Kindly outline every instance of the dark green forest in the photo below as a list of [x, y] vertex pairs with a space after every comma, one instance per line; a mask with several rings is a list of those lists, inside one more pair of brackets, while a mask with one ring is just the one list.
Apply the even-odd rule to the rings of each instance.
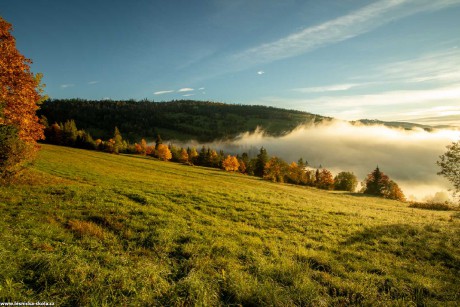
[[164, 102], [156, 102], [145, 100], [140, 101], [130, 100], [125, 101], [68, 99], [53, 99], [46, 101], [42, 104], [38, 114], [47, 118], [49, 124], [64, 122], [73, 119], [79, 127], [89, 133], [95, 138], [107, 139], [113, 136], [113, 127], [118, 127], [124, 138], [132, 142], [138, 141], [142, 138], [153, 139], [159, 134], [166, 140], [172, 139], [181, 140], [195, 139], [202, 142], [232, 138], [243, 132], [252, 131], [259, 127], [270, 135], [279, 136], [291, 131], [299, 125], [306, 123], [318, 123], [329, 118], [305, 112], [255, 105], [243, 105], [187, 100]]

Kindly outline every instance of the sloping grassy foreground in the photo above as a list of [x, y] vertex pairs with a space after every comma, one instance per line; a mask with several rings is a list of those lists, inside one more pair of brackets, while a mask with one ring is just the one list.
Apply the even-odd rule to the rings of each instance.
[[156, 161], [136, 156], [121, 156], [45, 145], [36, 164], [23, 185], [0, 188], [0, 301], [46, 301], [61, 305], [236, 305], [326, 305], [359, 304], [376, 306], [426, 304], [456, 305], [460, 299], [460, 217], [457, 212], [433, 211], [409, 208], [406, 204], [386, 200], [271, 183], [254, 178], [215, 170]]

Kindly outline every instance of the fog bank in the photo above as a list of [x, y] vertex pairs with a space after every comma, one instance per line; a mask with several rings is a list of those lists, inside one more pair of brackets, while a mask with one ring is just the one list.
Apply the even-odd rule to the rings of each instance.
[[445, 195], [450, 186], [449, 182], [442, 177], [437, 175], [439, 169], [436, 163], [440, 155], [446, 151], [446, 146], [460, 138], [460, 130], [439, 130], [428, 132], [421, 129], [407, 130], [378, 126], [352, 125], [348, 122], [338, 121], [333, 121], [316, 125], [302, 126], [282, 137], [274, 137], [265, 135], [262, 130], [251, 133], [244, 133], [232, 141], [210, 143], [205, 145], [234, 154], [247, 152], [251, 155], [255, 156], [261, 146], [265, 147], [270, 155], [276, 155], [288, 162], [296, 161], [301, 157], [313, 167], [317, 167], [321, 165], [335, 173], [342, 171], [351, 171], [355, 173], [360, 181], [378, 165], [382, 171], [399, 184], [408, 198], [415, 196], [419, 201], [433, 196], [438, 192], [437, 196]]

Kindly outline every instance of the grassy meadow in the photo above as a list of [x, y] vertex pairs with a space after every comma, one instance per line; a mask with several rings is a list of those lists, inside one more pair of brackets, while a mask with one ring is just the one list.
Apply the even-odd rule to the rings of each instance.
[[60, 306], [191, 306], [241, 305], [246, 306], [315, 306], [344, 305], [401, 306], [430, 305], [457, 306], [460, 301], [460, 211], [436, 211], [413, 208], [404, 203], [354, 194], [323, 191], [312, 188], [272, 183], [256, 178], [217, 170], [158, 161], [140, 156], [115, 155], [48, 145], [43, 146], [38, 159], [19, 184], [0, 188], [0, 302], [48, 301]]

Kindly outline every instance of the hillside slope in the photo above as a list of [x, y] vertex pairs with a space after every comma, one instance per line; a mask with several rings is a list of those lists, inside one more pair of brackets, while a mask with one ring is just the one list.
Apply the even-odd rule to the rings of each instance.
[[460, 217], [458, 212], [439, 212], [408, 208], [406, 204], [387, 200], [272, 183], [255, 178], [216, 170], [157, 161], [137, 156], [120, 156], [56, 146], [44, 145], [36, 164], [19, 185], [0, 188], [0, 301], [49, 301], [61, 306], [92, 305], [247, 305], [308, 306], [349, 304], [380, 305], [455, 305], [460, 298]]
[[164, 102], [138, 101], [92, 101], [77, 99], [68, 99], [66, 100], [49, 100], [42, 105], [39, 114], [46, 116], [50, 124], [57, 122], [64, 122], [71, 119], [75, 120], [78, 127], [91, 133], [93, 137], [107, 139], [112, 137], [115, 125], [119, 128], [124, 137], [133, 142], [138, 141], [142, 138], [154, 139], [158, 133], [165, 139], [211, 141], [217, 139], [231, 138], [248, 131], [254, 131], [258, 126], [271, 135], [281, 135], [291, 131], [301, 124], [319, 122], [328, 118], [305, 112], [262, 106], [252, 106], [188, 100]]

